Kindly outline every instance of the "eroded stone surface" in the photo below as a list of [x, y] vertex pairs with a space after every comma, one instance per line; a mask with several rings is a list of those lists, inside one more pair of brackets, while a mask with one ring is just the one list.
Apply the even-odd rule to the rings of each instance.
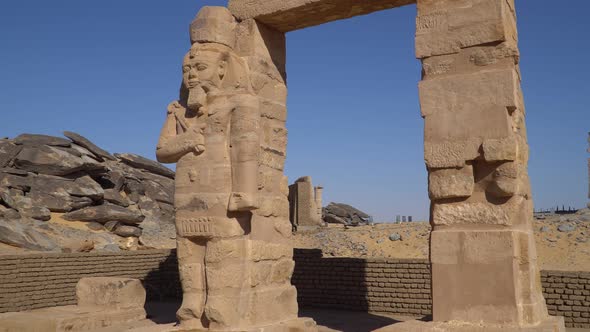
[[93, 277], [91, 278], [83, 278], [78, 281], [76, 288], [76, 295], [78, 306], [102, 306], [112, 308], [143, 308], [146, 298], [146, 292], [139, 279], [108, 277]]
[[482, 203], [452, 203], [448, 204], [440, 204], [435, 206], [433, 212], [433, 220], [436, 225], [459, 225], [463, 224], [480, 225], [484, 224], [493, 225], [510, 225], [511, 221], [505, 210], [501, 207], [496, 206], [492, 204]]
[[472, 195], [474, 188], [474, 180], [473, 167], [470, 165], [466, 165], [465, 167], [457, 169], [439, 169], [431, 171], [429, 175], [429, 195], [432, 200], [450, 198], [468, 197]]
[[328, 22], [371, 13], [372, 12], [411, 4], [416, 2], [416, 0], [388, 0], [368, 1], [356, 0], [343, 2], [339, 2], [320, 0], [288, 0], [284, 1], [278, 0], [269, 1], [257, 0], [253, 1], [241, 0], [230, 0], [228, 6], [232, 13], [240, 20], [249, 19], [255, 19], [274, 28], [279, 31], [285, 32], [321, 24]]

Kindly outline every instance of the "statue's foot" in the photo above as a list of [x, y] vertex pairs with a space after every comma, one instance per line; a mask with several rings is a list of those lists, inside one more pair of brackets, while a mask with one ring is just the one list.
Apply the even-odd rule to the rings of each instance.
[[203, 307], [195, 304], [201, 303], [203, 294], [199, 293], [183, 293], [183, 302], [176, 314], [180, 327], [184, 329], [204, 329], [202, 322], [201, 316], [203, 315]]
[[181, 321], [183, 320], [181, 320], [178, 326], [181, 330], [185, 331], [204, 331], [208, 330], [202, 325], [202, 323], [200, 319], [192, 319], [188, 320]]
[[243, 192], [233, 192], [230, 196], [228, 210], [231, 211], [249, 211], [254, 210], [258, 208], [258, 203], [256, 198], [254, 194], [247, 193]]

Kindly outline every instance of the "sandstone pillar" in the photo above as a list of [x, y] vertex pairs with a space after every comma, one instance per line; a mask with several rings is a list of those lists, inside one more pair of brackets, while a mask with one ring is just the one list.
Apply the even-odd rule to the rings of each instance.
[[319, 214], [318, 211], [317, 198], [316, 194], [318, 193], [317, 189], [313, 187], [311, 177], [305, 176], [296, 180], [295, 183], [289, 186], [290, 219], [294, 229], [301, 227], [318, 227], [321, 223], [321, 189], [319, 189], [320, 201]]
[[177, 162], [175, 185], [175, 202], [179, 268], [183, 292], [183, 303], [177, 314], [182, 329], [204, 331], [316, 331], [314, 320], [298, 318], [297, 293], [290, 281], [294, 266], [292, 246], [288, 240], [291, 230], [288, 214], [288, 184], [283, 172], [286, 149], [286, 134], [285, 35], [250, 19], [239, 22], [225, 7], [203, 7], [190, 26], [191, 46], [183, 62], [183, 77], [179, 99], [169, 105], [157, 150], [157, 157], [162, 162]]
[[525, 113], [520, 80], [514, 0], [475, 0], [453, 1], [417, 0], [416, 54], [423, 64], [423, 75], [419, 88], [421, 110], [425, 123], [425, 160], [429, 175], [429, 194], [431, 201], [431, 222], [430, 257], [432, 272], [433, 323], [412, 322], [393, 326], [392, 331], [539, 331], [564, 331], [563, 321], [549, 316], [542, 293], [532, 226], [533, 206], [527, 171], [528, 153], [525, 123]]
[[317, 216], [321, 223], [322, 216], [322, 212], [323, 202], [322, 198], [323, 192], [323, 187], [319, 186], [315, 186], [314, 191], [315, 203], [317, 211]]

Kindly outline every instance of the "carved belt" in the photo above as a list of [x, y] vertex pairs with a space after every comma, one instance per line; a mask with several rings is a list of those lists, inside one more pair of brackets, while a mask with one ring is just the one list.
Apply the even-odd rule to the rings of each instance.
[[209, 217], [200, 217], [196, 218], [176, 219], [176, 224], [178, 235], [185, 237], [208, 237], [215, 236], [213, 221], [213, 218]]

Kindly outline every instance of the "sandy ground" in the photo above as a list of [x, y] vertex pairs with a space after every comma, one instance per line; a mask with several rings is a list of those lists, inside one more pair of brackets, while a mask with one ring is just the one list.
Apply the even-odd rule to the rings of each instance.
[[[321, 248], [325, 256], [350, 257], [428, 258], [428, 245], [430, 226], [428, 222], [414, 222], [397, 224], [376, 224], [372, 226], [346, 227], [339, 225], [330, 225], [324, 228], [300, 231], [293, 238], [295, 248]], [[548, 215], [543, 219], [535, 219], [534, 226], [540, 269], [549, 270], [590, 271], [590, 212], [586, 209], [577, 214], [567, 215]], [[393, 241], [389, 239], [391, 234], [397, 234], [401, 235], [401, 240]], [[557, 229], [562, 225], [562, 232]], [[570, 229], [564, 231], [563, 226]]]
[[[399, 322], [416, 319], [416, 318], [374, 313], [309, 308], [300, 311], [299, 317], [308, 317], [314, 319], [318, 325], [318, 332], [366, 332], [370, 331]], [[148, 314], [148, 319], [138, 322], [128, 324], [124, 326], [119, 326], [100, 329], [90, 332], [167, 332], [175, 329], [175, 317], [174, 313], [178, 307], [180, 303], [167, 302], [153, 302], [146, 305], [146, 310]], [[566, 332], [590, 332], [590, 329], [568, 328]]]

